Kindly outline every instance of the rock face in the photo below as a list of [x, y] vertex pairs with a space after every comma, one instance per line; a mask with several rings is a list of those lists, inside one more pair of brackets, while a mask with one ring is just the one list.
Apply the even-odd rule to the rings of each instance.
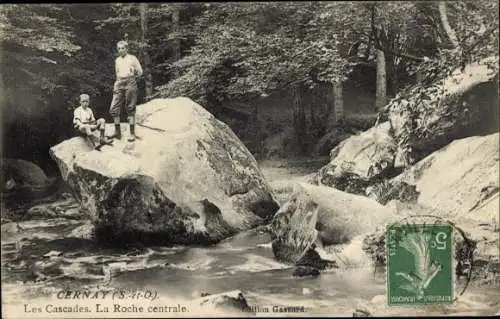
[[495, 216], [498, 221], [499, 165], [499, 133], [482, 137], [477, 136], [456, 140], [440, 150], [431, 154], [400, 175], [394, 178], [392, 182], [396, 183], [402, 181], [416, 186], [419, 196], [417, 200], [419, 204], [439, 213], [440, 216], [457, 218], [467, 215], [477, 219], [490, 220]]
[[325, 186], [318, 186], [301, 183], [296, 188], [291, 198], [278, 212], [274, 217], [270, 227], [273, 240], [272, 246], [275, 256], [278, 260], [295, 263], [301, 260], [313, 244], [321, 247], [348, 242], [356, 236], [369, 232], [386, 222], [393, 220], [397, 217], [391, 209], [383, 206], [368, 198], [362, 196], [350, 194]]
[[[408, 95], [396, 97], [385, 107], [395, 139], [398, 143], [397, 159], [405, 157], [403, 148], [411, 148], [411, 164], [415, 163], [432, 152], [439, 149], [454, 140], [469, 136], [490, 134], [498, 131], [500, 122], [498, 116], [499, 109], [498, 90], [498, 56], [493, 56], [468, 65], [462, 70], [457, 70], [448, 77], [425, 87], [415, 86]], [[398, 160], [396, 166], [400, 165], [405, 166], [403, 162]]]
[[318, 172], [318, 184], [337, 188], [337, 189], [356, 194], [364, 194], [366, 187], [375, 182], [393, 168], [393, 162], [396, 146], [389, 132], [390, 128], [390, 122], [385, 122], [374, 127], [358, 135], [353, 136], [343, 141], [331, 151], [331, 161]]
[[418, 200], [419, 193], [417, 190], [416, 185], [409, 184], [404, 181], [393, 179], [395, 180], [384, 180], [374, 185], [368, 186], [365, 191], [365, 195], [370, 198], [375, 200], [381, 204], [385, 205], [391, 201], [396, 200], [402, 202], [410, 203], [414, 203]]
[[[51, 148], [50, 154], [57, 163], [64, 179], [69, 185], [75, 196], [96, 226], [97, 233], [105, 234], [107, 239], [128, 238], [144, 241], [151, 240], [171, 243], [196, 244], [217, 242], [239, 231], [253, 227], [272, 216], [278, 208], [271, 191], [260, 171], [254, 158], [227, 125], [219, 121], [199, 105], [187, 98], [157, 99], [138, 107], [136, 118], [136, 132], [139, 137], [133, 144], [126, 141], [128, 125], [122, 123], [123, 139], [115, 141], [113, 146], [105, 146], [99, 151], [92, 150], [81, 137], [72, 138]], [[106, 128], [108, 136], [113, 133], [114, 127], [110, 124]]]
[[77, 204], [73, 198], [66, 198], [60, 200], [52, 201], [48, 203], [43, 203], [30, 207], [26, 212], [23, 217], [29, 219], [45, 219], [56, 218], [77, 219], [81, 219], [85, 217], [80, 213], [78, 202]]
[[397, 192], [393, 185], [384, 185], [384, 182], [398, 175], [404, 168], [408, 167], [453, 141], [464, 137], [490, 134], [500, 131], [500, 122], [498, 116], [499, 109], [498, 90], [498, 57], [494, 56], [468, 65], [462, 70], [457, 70], [451, 75], [434, 83], [418, 85], [397, 95], [385, 108], [379, 118], [387, 121], [378, 124], [366, 131], [343, 141], [331, 151], [331, 162], [319, 170], [315, 183], [332, 187], [351, 193], [369, 195], [383, 192], [373, 197], [384, 204], [393, 199], [408, 201], [414, 201], [419, 193], [408, 184], [402, 184], [395, 188], [407, 188], [402, 192]]
[[[498, 253], [499, 234], [498, 230], [500, 206], [499, 199], [499, 162], [500, 158], [499, 133], [486, 136], [477, 136], [456, 140], [440, 150], [431, 154], [389, 182], [396, 185], [402, 181], [415, 186], [420, 194], [416, 204], [409, 208], [414, 214], [429, 214], [444, 218], [451, 221], [466, 233], [468, 238], [474, 242], [474, 266], [475, 270], [490, 268], [500, 264]], [[385, 264], [385, 233], [381, 231], [365, 237], [364, 248], [378, 263]], [[458, 248], [463, 242], [457, 242], [457, 262], [466, 259]], [[457, 275], [462, 271], [457, 268]]]
[[[499, 132], [484, 137], [476, 136], [454, 141], [437, 152], [430, 155], [418, 163], [411, 169], [397, 178], [414, 184], [421, 191], [417, 202], [430, 212], [451, 220], [467, 233], [469, 238], [475, 242], [473, 269], [473, 278], [489, 278], [493, 280], [500, 280], [500, 274], [494, 268], [500, 264], [499, 248], [499, 236], [498, 229], [499, 225], [500, 203], [499, 163], [500, 159]], [[465, 256], [457, 256], [458, 262]], [[457, 274], [462, 271], [457, 268]]]

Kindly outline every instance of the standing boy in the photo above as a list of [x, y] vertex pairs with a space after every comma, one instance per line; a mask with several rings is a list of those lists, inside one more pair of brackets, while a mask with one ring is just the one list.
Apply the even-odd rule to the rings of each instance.
[[134, 55], [128, 54], [128, 45], [126, 41], [121, 41], [117, 43], [117, 47], [119, 55], [115, 61], [115, 67], [116, 79], [113, 90], [113, 97], [109, 112], [113, 118], [115, 126], [115, 138], [121, 139], [120, 118], [121, 107], [124, 103], [127, 112], [130, 128], [130, 134], [128, 141], [132, 142], [135, 141], [135, 116], [137, 97], [137, 78], [143, 75], [143, 71], [139, 61]]
[[[104, 144], [110, 144], [110, 143], [105, 136], [105, 127], [106, 121], [102, 118], [96, 120], [92, 110], [89, 106], [89, 95], [85, 94], [80, 94], [80, 106], [74, 110], [74, 114], [73, 121], [75, 129], [81, 134], [90, 139], [94, 145], [94, 147], [98, 148]], [[97, 146], [93, 139], [94, 136], [92, 132], [98, 129], [100, 132], [100, 136]]]

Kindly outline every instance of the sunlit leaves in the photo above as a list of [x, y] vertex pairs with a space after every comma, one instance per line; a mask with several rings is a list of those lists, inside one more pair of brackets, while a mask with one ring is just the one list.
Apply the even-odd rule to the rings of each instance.
[[[185, 81], [176, 81], [161, 88], [165, 95], [181, 94], [183, 90], [174, 85], [183, 85], [187, 95], [194, 87], [201, 87], [190, 82], [194, 80], [206, 84], [205, 89], [219, 100], [223, 98], [244, 98], [244, 96], [260, 96], [295, 83], [304, 83], [311, 86], [318, 82], [333, 82], [343, 78], [346, 62], [339, 53], [337, 36], [334, 31], [321, 26], [321, 16], [326, 4], [312, 3], [247, 3], [229, 4], [217, 3], [208, 7], [192, 28], [198, 32], [190, 55], [174, 64], [180, 67], [184, 73], [181, 77]], [[225, 74], [220, 78], [212, 76], [208, 82], [203, 75], [216, 72]], [[191, 61], [198, 61], [200, 65], [195, 65]], [[194, 69], [201, 72], [197, 77]], [[225, 67], [232, 72], [224, 71]]]
[[[55, 5], [30, 5], [9, 4], [2, 5], [0, 15], [0, 23], [1, 27], [0, 40], [5, 43], [48, 52], [59, 52], [69, 56], [80, 49], [80, 46], [74, 44], [74, 35], [71, 29], [54, 16], [59, 11]], [[51, 13], [54, 17], [50, 17]]]

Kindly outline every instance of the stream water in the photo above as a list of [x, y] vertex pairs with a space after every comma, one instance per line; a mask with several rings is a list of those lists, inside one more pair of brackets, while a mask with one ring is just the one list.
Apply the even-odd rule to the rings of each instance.
[[[156, 293], [163, 300], [186, 302], [199, 297], [202, 292], [214, 294], [234, 290], [241, 290], [250, 306], [257, 310], [257, 316], [315, 316], [320, 315], [351, 316], [356, 308], [364, 307], [378, 315], [429, 315], [452, 314], [493, 315], [500, 310], [500, 292], [496, 288], [472, 287], [452, 305], [412, 308], [387, 308], [384, 301], [385, 283], [383, 270], [375, 272], [372, 267], [343, 268], [325, 272], [315, 278], [298, 278], [292, 276], [293, 267], [276, 261], [271, 250], [269, 236], [256, 230], [243, 232], [212, 247], [157, 247], [116, 249], [101, 246], [89, 239], [78, 238], [73, 231], [87, 222], [72, 218], [43, 218], [2, 224], [2, 304], [17, 308], [21, 317], [28, 317], [33, 314], [22, 310], [28, 299], [30, 303], [49, 298], [55, 299], [58, 291], [100, 287], [132, 289], [143, 288]], [[305, 306], [305, 313], [288, 313], [272, 312], [275, 306]], [[350, 247], [355, 250], [361, 251], [361, 247]], [[113, 316], [124, 316], [121, 314], [109, 313]]]

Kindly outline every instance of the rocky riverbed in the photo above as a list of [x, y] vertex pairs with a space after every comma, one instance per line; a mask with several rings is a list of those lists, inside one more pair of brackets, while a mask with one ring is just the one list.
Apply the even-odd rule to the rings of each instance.
[[[454, 305], [411, 308], [386, 308], [385, 303], [385, 277], [383, 267], [374, 268], [366, 259], [340, 263], [339, 268], [329, 269], [316, 276], [294, 277], [296, 269], [293, 265], [275, 260], [271, 246], [269, 234], [256, 229], [242, 232], [211, 247], [163, 246], [118, 248], [103, 246], [90, 239], [91, 227], [79, 212], [78, 205], [67, 195], [39, 204], [13, 216], [3, 216], [11, 219], [2, 221], [2, 273], [4, 306], [21, 308], [27, 298], [33, 303], [39, 300], [55, 299], [58, 291], [71, 289], [136, 289], [145, 288], [157, 292], [163, 301], [168, 300], [185, 305], [194, 311], [215, 304], [223, 304], [227, 306], [209, 308], [212, 314], [220, 313], [236, 315], [279, 316], [298, 316], [329, 315], [352, 316], [357, 308], [359, 313], [367, 311], [375, 315], [493, 315], [500, 310], [498, 287], [493, 285], [481, 286], [472, 283]], [[316, 168], [314, 164], [268, 163], [261, 165], [263, 173], [272, 185], [292, 184], [296, 181], [303, 181]], [[349, 256], [362, 256], [363, 238], [357, 237], [339, 251], [342, 260], [347, 261]], [[234, 291], [240, 291], [249, 308], [243, 307]], [[211, 299], [206, 294], [228, 293], [229, 297], [216, 296]], [[293, 306], [298, 312], [280, 312]], [[327, 256], [337, 253], [333, 251], [320, 251]], [[152, 300], [141, 304], [156, 304]]]

